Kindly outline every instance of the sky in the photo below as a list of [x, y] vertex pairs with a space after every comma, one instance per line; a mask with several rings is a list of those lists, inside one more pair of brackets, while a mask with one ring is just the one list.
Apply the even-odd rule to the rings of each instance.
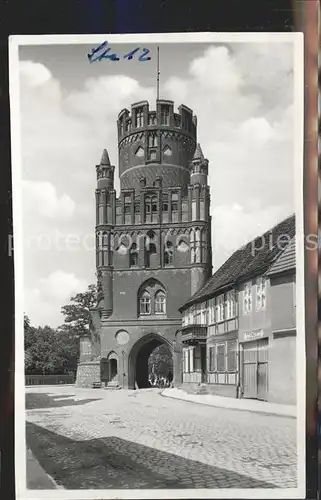
[[[140, 100], [148, 100], [153, 110], [156, 97], [156, 45], [149, 45], [151, 61], [142, 62], [135, 59], [89, 63], [87, 55], [95, 45], [61, 45], [23, 46], [19, 48], [21, 140], [23, 188], [24, 276], [25, 311], [34, 325], [48, 325], [55, 327], [62, 323], [61, 307], [69, 302], [71, 296], [86, 289], [89, 284], [96, 282], [94, 241], [96, 172], [95, 165], [99, 163], [103, 149], [107, 148], [112, 163], [116, 166], [115, 185], [119, 192], [116, 119], [120, 110]], [[176, 109], [182, 103], [192, 108], [198, 119], [198, 140], [209, 163], [209, 183], [211, 191], [212, 241], [214, 271], [239, 247], [294, 212], [293, 125], [293, 46], [289, 43], [259, 43], [161, 44], [160, 49], [160, 98], [174, 100]], [[122, 56], [137, 45], [113, 44], [111, 49]]]

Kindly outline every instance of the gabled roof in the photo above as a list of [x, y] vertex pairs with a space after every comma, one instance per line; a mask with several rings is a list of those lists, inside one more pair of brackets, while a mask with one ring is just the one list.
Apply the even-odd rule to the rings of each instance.
[[293, 239], [295, 235], [295, 217], [293, 214], [262, 235], [257, 237], [250, 242], [233, 253], [229, 258], [214, 274], [204, 285], [201, 289], [192, 296], [180, 309], [180, 312], [189, 306], [203, 301], [218, 294], [228, 288], [232, 288], [235, 284], [246, 280], [259, 274], [264, 274], [285, 249], [285, 238], [287, 246], [289, 243], [289, 239]]
[[279, 257], [275, 261], [269, 269], [266, 274], [270, 276], [271, 275], [275, 275], [284, 272], [294, 270], [296, 267], [296, 251], [295, 236], [286, 247]]

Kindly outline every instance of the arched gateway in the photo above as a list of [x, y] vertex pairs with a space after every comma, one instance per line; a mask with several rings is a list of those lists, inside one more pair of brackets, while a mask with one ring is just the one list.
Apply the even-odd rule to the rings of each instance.
[[[155, 108], [151, 110], [147, 101], [132, 104], [131, 111], [124, 109], [119, 113], [117, 122], [120, 192], [117, 197], [114, 182], [115, 167], [111, 163], [107, 150], [103, 151], [100, 164], [96, 166], [97, 177], [96, 200], [96, 257], [98, 300], [96, 309], [92, 311], [93, 332], [92, 337], [92, 358], [87, 348], [81, 353], [78, 384], [89, 386], [101, 377], [124, 388], [134, 388], [136, 381], [139, 388], [147, 385], [147, 361], [150, 354], [158, 345], [165, 343], [173, 353], [174, 384], [179, 386], [182, 380], [180, 337], [175, 335], [182, 325], [179, 309], [193, 294], [197, 292], [211, 274], [210, 191], [207, 183], [208, 163], [196, 141], [197, 121], [191, 109], [184, 105], [174, 111], [174, 102], [167, 100], [157, 100]], [[110, 352], [115, 352], [115, 357], [108, 359]], [[100, 360], [104, 360], [100, 370]]]
[[136, 383], [138, 388], [145, 388], [149, 387], [149, 380], [148, 382], [149, 372], [148, 361], [151, 354], [157, 347], [163, 344], [167, 346], [172, 353], [173, 357], [172, 345], [168, 340], [157, 334], [150, 333], [152, 334], [146, 334], [135, 343], [130, 352], [128, 359], [128, 388], [135, 388]]

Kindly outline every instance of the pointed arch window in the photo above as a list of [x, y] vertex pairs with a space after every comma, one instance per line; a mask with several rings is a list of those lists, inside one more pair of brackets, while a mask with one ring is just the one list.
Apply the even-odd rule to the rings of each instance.
[[164, 292], [160, 290], [155, 295], [155, 313], [158, 314], [165, 314], [166, 312], [166, 297]]
[[130, 262], [129, 263], [130, 267], [137, 267], [138, 265], [138, 254], [137, 247], [136, 243], [133, 243], [131, 246], [129, 254], [129, 258]]
[[172, 156], [172, 151], [170, 147], [166, 145], [163, 151], [163, 154], [167, 156]]
[[174, 247], [172, 243], [172, 242], [167, 241], [169, 242], [166, 242], [164, 253], [164, 264], [165, 266], [174, 264], [173, 263], [174, 251]]
[[155, 235], [152, 230], [147, 233], [147, 234], [145, 242], [145, 263], [146, 267], [151, 267], [152, 262], [153, 258], [157, 253], [157, 250], [155, 242]]
[[157, 254], [156, 246], [154, 243], [150, 243], [147, 250], [146, 251], [146, 266], [149, 267], [151, 266], [152, 262], [152, 256]]
[[151, 314], [151, 299], [150, 294], [146, 291], [144, 291], [140, 299], [140, 314], [145, 315]]

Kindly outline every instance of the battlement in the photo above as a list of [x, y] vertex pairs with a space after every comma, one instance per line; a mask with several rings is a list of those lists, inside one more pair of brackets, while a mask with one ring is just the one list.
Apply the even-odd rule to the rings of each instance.
[[125, 108], [119, 113], [117, 122], [118, 126], [118, 138], [119, 142], [129, 135], [137, 132], [141, 130], [152, 129], [151, 130], [169, 128], [174, 129], [196, 138], [196, 133], [197, 119], [190, 108], [183, 104], [178, 107], [178, 112], [174, 112], [174, 102], [170, 100], [158, 99], [156, 102], [156, 110], [149, 110], [149, 102], [145, 100], [131, 104], [131, 111]]

